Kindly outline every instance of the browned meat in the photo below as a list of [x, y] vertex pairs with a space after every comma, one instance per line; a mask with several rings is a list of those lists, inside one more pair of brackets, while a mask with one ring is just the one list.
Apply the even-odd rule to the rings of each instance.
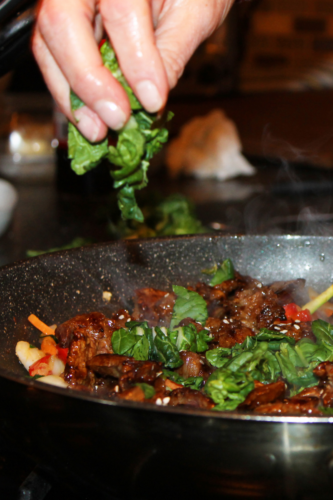
[[92, 313], [75, 316], [75, 317], [58, 326], [55, 331], [55, 334], [59, 341], [59, 345], [64, 348], [69, 347], [69, 345], [73, 339], [75, 332], [82, 332], [84, 336], [88, 336], [96, 340], [98, 340], [104, 337], [111, 337], [112, 330], [107, 319], [104, 314], [97, 312], [92, 312]]
[[212, 409], [215, 405], [211, 399], [204, 395], [199, 391], [188, 388], [183, 388], [181, 389], [176, 389], [170, 393], [170, 401], [168, 404], [171, 406], [180, 406], [178, 405], [196, 407], [206, 409]]
[[134, 386], [126, 390], [121, 393], [117, 394], [117, 397], [120, 399], [129, 400], [139, 402], [143, 402], [145, 399], [145, 395], [142, 389], [138, 386]]
[[276, 294], [266, 286], [264, 286], [260, 283], [253, 281], [249, 287], [235, 293], [235, 297], [230, 306], [230, 315], [232, 319], [240, 321], [242, 325], [247, 327], [256, 332], [261, 328], [269, 328], [276, 319], [285, 320], [285, 315], [283, 307], [279, 303]]
[[193, 377], [197, 377], [202, 371], [202, 367], [204, 363], [203, 358], [200, 354], [189, 351], [183, 351], [179, 353], [183, 362], [182, 366], [176, 370], [179, 374], [185, 378]]
[[209, 317], [207, 320], [205, 325], [213, 336], [215, 342], [219, 342], [218, 343], [220, 347], [231, 347], [238, 343], [242, 343], [247, 336], [253, 336], [254, 332], [249, 328], [242, 325], [239, 321], [235, 321], [231, 318], [226, 318], [222, 319]]
[[320, 399], [321, 396], [323, 391], [324, 390], [317, 386], [313, 386], [315, 387], [311, 387], [303, 389], [297, 396], [299, 398], [315, 398]]
[[151, 288], [144, 288], [136, 291], [136, 296], [134, 300], [134, 307], [133, 318], [138, 321], [147, 321], [150, 326], [168, 326], [170, 322], [175, 299], [175, 295], [174, 294]]
[[285, 383], [282, 381], [278, 381], [278, 382], [265, 385], [262, 384], [261, 386], [257, 387], [248, 394], [245, 400], [242, 404], [238, 406], [238, 409], [253, 409], [261, 405], [274, 402], [279, 399], [283, 399], [285, 392]]
[[282, 415], [280, 414], [290, 415], [305, 414], [320, 415], [321, 413], [317, 408], [318, 402], [316, 398], [305, 398], [293, 397], [293, 398], [266, 404], [261, 405], [254, 409], [254, 412], [264, 414], [275, 414]]
[[161, 372], [162, 374], [162, 364], [158, 362], [146, 361], [138, 361], [131, 357], [123, 356], [112, 354], [101, 354], [103, 355], [98, 355], [89, 360], [88, 365], [89, 369], [98, 375], [115, 377], [119, 379], [119, 384], [122, 390], [126, 390], [133, 383], [138, 382], [153, 383]]
[[333, 363], [328, 361], [327, 362], [323, 362], [318, 365], [312, 372], [320, 379], [319, 387], [322, 388], [322, 392], [321, 396], [322, 396], [323, 405], [327, 407], [333, 407]]
[[124, 362], [132, 358], [124, 356], [113, 354], [99, 354], [90, 359], [87, 363], [88, 368], [93, 371], [93, 372], [103, 376], [110, 376], [115, 378], [119, 378], [125, 373], [124, 366]]
[[279, 304], [284, 305], [295, 302], [296, 297], [300, 294], [303, 289], [305, 285], [305, 279], [295, 279], [297, 280], [281, 281], [277, 281], [268, 286], [278, 296]]
[[195, 326], [197, 331], [198, 332], [202, 331], [204, 328], [201, 324], [190, 318], [185, 318], [176, 326], [188, 326], [191, 324]]

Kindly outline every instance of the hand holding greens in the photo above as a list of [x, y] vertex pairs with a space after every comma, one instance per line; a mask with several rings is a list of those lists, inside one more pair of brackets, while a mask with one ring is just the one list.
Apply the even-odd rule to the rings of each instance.
[[[168, 138], [168, 132], [164, 124], [174, 116], [170, 112], [165, 116], [160, 118], [155, 114], [150, 114], [144, 110], [126, 81], [118, 64], [115, 53], [110, 44], [107, 40], [100, 48], [103, 63], [124, 88], [129, 98], [132, 111], [132, 114], [128, 122], [117, 134], [117, 146], [108, 146], [108, 138], [99, 143], [91, 143], [85, 139], [75, 126], [69, 122], [68, 143], [69, 156], [71, 160], [71, 167], [77, 174], [81, 175], [97, 166], [103, 159], [107, 159], [112, 165], [120, 168], [111, 168], [110, 173], [114, 181], [114, 188], [117, 189], [118, 205], [124, 219], [133, 219], [140, 222], [144, 220], [142, 212], [136, 203], [135, 192], [147, 186], [147, 172], [151, 158], [159, 151]], [[71, 91], [71, 104], [73, 112], [85, 104]]]

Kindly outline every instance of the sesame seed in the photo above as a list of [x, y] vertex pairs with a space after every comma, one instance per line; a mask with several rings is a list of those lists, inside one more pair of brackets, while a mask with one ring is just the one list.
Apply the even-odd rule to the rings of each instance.
[[281, 333], [287, 333], [289, 331], [287, 330], [281, 330]]
[[164, 296], [165, 298], [169, 296], [169, 293], [168, 293]]
[[301, 321], [297, 319], [296, 321], [295, 319], [295, 323], [300, 323]]
[[120, 315], [118, 319], [120, 320], [124, 319], [125, 316], [124, 315]]
[[294, 326], [295, 329], [299, 330], [300, 328], [300, 326], [296, 324]]
[[115, 392], [119, 393], [117, 392], [119, 392], [119, 387], [117, 384], [114, 388]]
[[230, 321], [231, 324], [233, 321], [233, 319], [228, 320]]
[[200, 325], [202, 325], [202, 323], [197, 321], [196, 323]]
[[155, 375], [158, 377], [161, 375], [162, 375], [163, 372], [161, 372], [163, 371], [159, 372]]
[[156, 405], [162, 405], [162, 401], [161, 398], [157, 398], [156, 401]]
[[257, 286], [258, 288], [262, 288], [262, 283], [258, 283]]
[[273, 328], [276, 330], [280, 330], [280, 328], [276, 326]]
[[164, 397], [163, 400], [163, 404], [167, 405], [170, 401], [170, 397]]
[[229, 321], [227, 319], [223, 319], [223, 321], [225, 324], [229, 324]]
[[204, 329], [208, 331], [210, 331], [210, 329], [206, 327]]

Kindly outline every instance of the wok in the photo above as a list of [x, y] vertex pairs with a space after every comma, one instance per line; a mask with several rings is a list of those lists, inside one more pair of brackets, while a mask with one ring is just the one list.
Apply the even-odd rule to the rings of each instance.
[[[33, 312], [49, 324], [59, 323], [80, 312], [99, 310], [107, 314], [121, 307], [131, 307], [130, 298], [137, 287], [148, 286], [167, 288], [172, 284], [192, 284], [203, 279], [201, 270], [230, 256], [239, 271], [267, 282], [301, 277], [314, 287], [321, 289], [333, 280], [333, 237], [272, 236], [201, 236], [117, 242], [46, 255], [4, 267], [0, 271], [0, 330], [1, 420], [4, 431], [46, 464], [54, 464], [61, 475], [70, 470], [91, 486], [119, 499], [186, 498], [258, 498], [320, 500], [333, 498], [333, 417], [262, 416], [236, 413], [223, 413], [146, 405], [129, 402], [117, 403], [99, 399], [83, 392], [51, 387], [27, 378], [14, 353], [15, 344], [20, 338], [35, 342], [38, 336], [29, 325], [26, 318]], [[113, 292], [110, 304], [103, 303], [102, 294], [106, 290]]]

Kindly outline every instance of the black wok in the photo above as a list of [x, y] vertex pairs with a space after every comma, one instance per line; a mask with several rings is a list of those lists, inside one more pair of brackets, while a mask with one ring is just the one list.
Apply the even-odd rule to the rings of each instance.
[[[148, 286], [167, 288], [172, 284], [192, 284], [203, 279], [201, 270], [230, 256], [239, 272], [254, 276], [267, 283], [276, 280], [305, 277], [310, 284], [321, 290], [333, 281], [333, 238], [323, 237], [256, 236], [240, 237], [199, 236], [152, 240], [119, 242], [46, 255], [0, 269], [0, 346], [1, 404], [0, 417], [6, 433], [47, 463], [54, 464], [59, 472], [69, 470], [80, 475], [83, 480], [119, 499], [186, 498], [256, 498], [320, 500], [333, 498], [333, 417], [275, 417], [158, 407], [127, 402], [117, 403], [102, 400], [84, 393], [47, 386], [27, 378], [14, 353], [17, 340], [37, 341], [37, 335], [27, 321], [28, 314], [34, 313], [50, 324], [59, 323], [80, 312], [100, 310], [108, 314], [120, 306], [131, 307], [130, 298], [137, 287]], [[112, 292], [111, 304], [103, 303], [102, 294], [106, 289]]]

